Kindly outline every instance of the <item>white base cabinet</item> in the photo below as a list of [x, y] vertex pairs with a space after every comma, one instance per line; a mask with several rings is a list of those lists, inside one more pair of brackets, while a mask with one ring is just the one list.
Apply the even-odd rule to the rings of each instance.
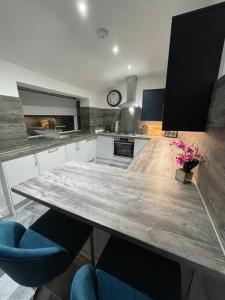
[[64, 147], [66, 147], [66, 160], [69, 161], [74, 161], [78, 160], [78, 143], [76, 142], [74, 143], [68, 144]]
[[66, 145], [66, 160], [69, 161], [81, 161], [86, 162], [95, 160], [96, 156], [96, 140], [81, 140], [83, 141], [78, 141], [74, 143]]
[[9, 213], [8, 203], [6, 202], [6, 198], [4, 193], [2, 183], [0, 179], [0, 219], [5, 216]]
[[[131, 161], [131, 158], [122, 157], [118, 156], [114, 156], [114, 137], [108, 136], [100, 136], [100, 134], [97, 138], [97, 150], [96, 157], [98, 158], [114, 160], [119, 161], [123, 161], [127, 162]], [[140, 139], [134, 138], [134, 157], [139, 153], [148, 141], [147, 139]]]
[[3, 183], [3, 190], [0, 186], [0, 208], [1, 210], [1, 205], [5, 200], [6, 198], [9, 199], [10, 205], [8, 204], [11, 208], [25, 199], [25, 198], [19, 195], [12, 192], [11, 188], [24, 181], [36, 176], [43, 175], [47, 171], [56, 167], [68, 161], [73, 161], [75, 160], [87, 162], [90, 161], [95, 160], [96, 156], [96, 140], [94, 139], [88, 140], [78, 141], [74, 143], [61, 146], [49, 149], [44, 151], [8, 161], [4, 162], [0, 165], [0, 184]]
[[6, 184], [8, 185], [9, 194], [11, 195], [11, 198], [14, 205], [18, 204], [20, 202], [25, 199], [24, 197], [14, 193], [11, 191], [11, 187], [12, 187], [20, 183], [33, 177], [35, 177], [39, 175], [37, 164], [37, 162], [35, 158], [35, 155], [30, 155], [23, 157], [4, 162], [2, 164], [3, 170], [5, 177]]
[[113, 137], [105, 136], [98, 136], [97, 139], [97, 151], [96, 156], [99, 158], [109, 159], [113, 159], [114, 157], [114, 139]]
[[87, 148], [86, 153], [87, 157], [87, 161], [95, 161], [96, 159], [96, 139], [88, 141], [87, 140], [87, 145], [86, 143]]
[[96, 156], [96, 140], [83, 140], [78, 142], [78, 160], [80, 161], [87, 162], [95, 160]]
[[134, 152], [134, 157], [140, 152], [148, 141], [149, 140], [143, 139], [135, 139]]
[[61, 146], [59, 147], [51, 148], [51, 149], [40, 152], [36, 154], [37, 158], [39, 171], [40, 175], [42, 175], [47, 171], [56, 167], [66, 162], [66, 148], [65, 146]]

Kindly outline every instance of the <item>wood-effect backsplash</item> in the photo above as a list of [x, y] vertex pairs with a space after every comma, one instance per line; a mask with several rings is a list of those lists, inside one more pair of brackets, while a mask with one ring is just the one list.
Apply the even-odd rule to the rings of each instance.
[[225, 248], [225, 76], [216, 82], [208, 118], [208, 123], [206, 132], [182, 132], [180, 136], [189, 143], [195, 143], [199, 148], [204, 157], [204, 160], [195, 172], [195, 178], [213, 221], [216, 227], [224, 248]]
[[19, 98], [4, 96], [0, 96], [0, 151], [5, 149], [9, 149], [18, 146], [25, 145], [27, 142], [27, 134], [26, 127], [24, 121], [24, 117], [21, 99]]
[[96, 129], [99, 129], [103, 128], [104, 130], [105, 125], [110, 125], [113, 132], [115, 129], [115, 121], [119, 121], [120, 119], [120, 115], [121, 111], [118, 109], [104, 109], [92, 107], [81, 107], [80, 110], [81, 130], [85, 132], [89, 132], [94, 133]]

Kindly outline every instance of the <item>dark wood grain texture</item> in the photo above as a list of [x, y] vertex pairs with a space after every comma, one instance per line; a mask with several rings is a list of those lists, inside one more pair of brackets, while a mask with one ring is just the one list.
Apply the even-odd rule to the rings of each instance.
[[65, 164], [49, 172], [45, 176], [31, 179], [15, 187], [13, 191], [48, 206], [98, 227], [120, 236], [175, 260], [188, 263], [195, 267], [210, 271], [211, 274], [225, 276], [225, 259], [219, 243], [196, 188], [194, 184], [184, 185], [174, 180], [175, 167], [173, 153], [169, 145], [170, 141], [164, 138], [153, 138], [135, 160], [129, 171], [91, 163], [74, 162]]
[[27, 145], [27, 134], [26, 127], [24, 121], [24, 117], [21, 100], [19, 98], [4, 96], [0, 96], [0, 150], [10, 148], [21, 145]]
[[115, 129], [115, 121], [119, 121], [121, 117], [120, 116], [120, 109], [104, 109], [92, 107], [81, 107], [80, 110], [81, 130], [85, 132], [89, 132], [94, 133], [96, 129], [100, 129], [105, 127], [105, 125], [107, 125], [111, 126], [111, 130], [114, 131]]
[[224, 248], [225, 250], [225, 76], [216, 82], [208, 119], [208, 126], [206, 132], [198, 133], [181, 133], [182, 138], [191, 144], [195, 143], [199, 148], [204, 157], [204, 161], [195, 171], [195, 177], [201, 193], [216, 227]]

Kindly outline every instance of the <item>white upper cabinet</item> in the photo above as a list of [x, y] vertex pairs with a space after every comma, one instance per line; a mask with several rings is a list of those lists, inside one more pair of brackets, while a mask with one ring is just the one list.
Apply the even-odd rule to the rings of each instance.
[[98, 158], [113, 159], [114, 155], [114, 141], [113, 137], [105, 136], [98, 136], [97, 139], [97, 151], [96, 155]]
[[78, 144], [76, 141], [75, 143], [67, 144], [66, 147], [66, 160], [69, 161], [74, 161], [78, 160]]
[[6, 183], [7, 183], [9, 192], [11, 196], [13, 204], [15, 205], [25, 199], [24, 197], [14, 193], [11, 191], [11, 187], [12, 187], [20, 183], [33, 177], [35, 177], [39, 175], [37, 166], [37, 162], [35, 158], [35, 155], [30, 155], [23, 157], [4, 162], [2, 164], [3, 170], [5, 175]]
[[40, 172], [40, 175], [42, 175], [47, 171], [56, 167], [66, 162], [66, 148], [65, 146], [61, 146], [59, 147], [51, 148], [51, 149], [40, 152], [36, 154], [37, 156], [39, 172]]

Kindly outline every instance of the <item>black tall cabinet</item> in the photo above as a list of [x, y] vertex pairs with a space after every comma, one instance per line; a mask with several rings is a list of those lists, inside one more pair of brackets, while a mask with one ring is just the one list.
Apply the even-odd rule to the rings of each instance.
[[225, 33], [225, 1], [221, 4], [214, 5], [203, 9], [173, 17], [172, 24], [168, 66], [167, 75], [166, 92], [163, 116], [163, 130], [198, 131], [205, 131], [206, 122], [214, 84], [218, 76], [224, 43]]

